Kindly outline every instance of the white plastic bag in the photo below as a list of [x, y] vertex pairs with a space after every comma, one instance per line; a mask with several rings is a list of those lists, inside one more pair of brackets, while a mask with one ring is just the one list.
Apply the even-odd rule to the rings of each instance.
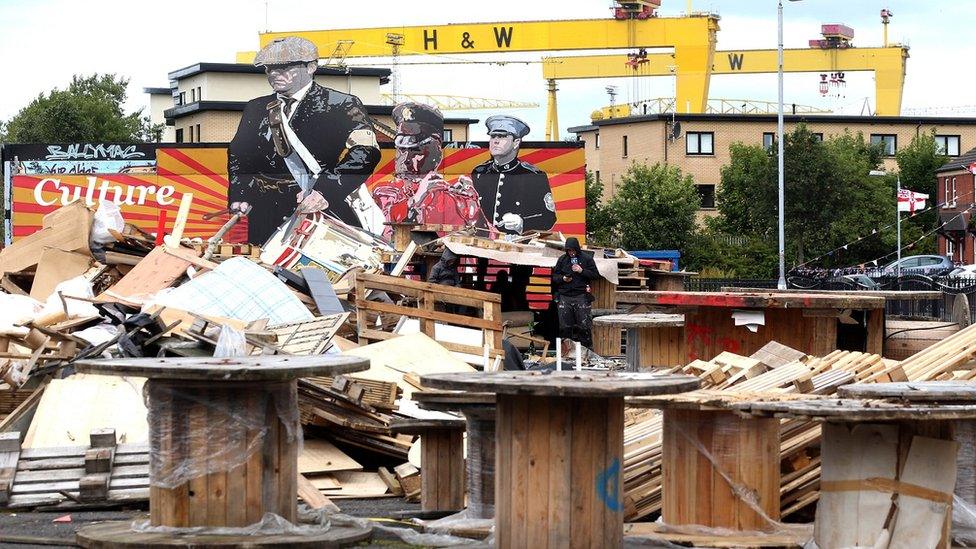
[[214, 357], [227, 357], [242, 356], [246, 354], [245, 340], [244, 333], [226, 325], [221, 325], [214, 352]]
[[111, 229], [120, 232], [124, 229], [125, 222], [122, 216], [118, 205], [111, 201], [107, 200], [101, 200], [94, 216], [91, 234], [91, 241], [95, 244], [106, 244], [115, 242], [115, 237], [108, 231]]

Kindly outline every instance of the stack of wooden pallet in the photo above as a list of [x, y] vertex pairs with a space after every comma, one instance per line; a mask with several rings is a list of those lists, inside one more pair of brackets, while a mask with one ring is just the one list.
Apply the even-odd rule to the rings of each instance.
[[898, 363], [873, 373], [868, 377], [868, 381], [882, 382], [897, 381], [965, 380], [976, 379], [976, 325], [958, 331], [954, 334]]
[[[774, 342], [749, 357], [723, 352], [710, 361], [696, 361], [672, 370], [701, 378], [703, 387], [719, 392], [724, 400], [739, 395], [746, 399], [755, 399], [759, 395], [775, 395], [832, 394], [839, 385], [865, 380], [875, 372], [883, 371], [887, 365], [879, 355], [858, 352], [836, 351], [824, 357], [810, 357]], [[631, 412], [625, 430], [624, 502], [627, 520], [637, 520], [661, 509], [661, 445], [662, 425], [660, 413], [646, 410], [638, 413]], [[781, 486], [781, 501], [783, 517], [817, 500], [819, 476], [819, 452], [816, 446], [820, 436], [819, 426], [808, 422], [784, 421], [781, 430], [781, 455], [783, 475]], [[710, 391], [701, 391], [682, 398], [704, 399], [707, 404]]]

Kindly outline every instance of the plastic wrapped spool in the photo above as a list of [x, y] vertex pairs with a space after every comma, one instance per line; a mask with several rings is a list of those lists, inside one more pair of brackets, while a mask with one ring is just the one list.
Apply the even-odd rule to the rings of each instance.
[[297, 404], [297, 381], [222, 382], [149, 379], [144, 388], [149, 413], [150, 463], [150, 524], [154, 526], [189, 527], [213, 525], [236, 527], [256, 523], [267, 513], [273, 513], [291, 522], [295, 521], [297, 494], [297, 458], [301, 446], [302, 436]]
[[493, 409], [486, 409], [483, 413], [471, 412], [466, 412], [467, 446], [467, 484], [468, 494], [467, 509], [469, 518], [493, 518], [495, 513], [494, 503], [495, 473], [495, 422]]

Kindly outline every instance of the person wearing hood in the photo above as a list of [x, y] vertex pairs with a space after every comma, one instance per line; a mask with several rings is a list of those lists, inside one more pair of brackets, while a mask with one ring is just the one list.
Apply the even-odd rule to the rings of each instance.
[[459, 284], [459, 279], [457, 271], [458, 260], [458, 256], [448, 249], [445, 249], [441, 257], [432, 268], [428, 276], [427, 282], [435, 284], [439, 284], [457, 287]]
[[587, 348], [592, 348], [592, 316], [591, 307], [592, 297], [589, 291], [589, 283], [600, 276], [592, 254], [582, 252], [578, 239], [570, 236], [565, 243], [565, 254], [560, 257], [552, 271], [553, 299], [557, 301], [560, 339], [577, 341]]

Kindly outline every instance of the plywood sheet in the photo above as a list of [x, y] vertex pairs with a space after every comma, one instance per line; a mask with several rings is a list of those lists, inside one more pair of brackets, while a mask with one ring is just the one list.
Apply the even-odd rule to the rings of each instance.
[[362, 466], [327, 440], [313, 439], [305, 439], [303, 443], [302, 450], [298, 458], [298, 471], [303, 474], [311, 474], [341, 471], [361, 470]]
[[99, 300], [110, 301], [120, 300], [128, 302], [139, 303], [163, 289], [169, 287], [180, 277], [184, 274], [191, 263], [182, 258], [167, 253], [165, 248], [161, 246], [155, 248], [134, 267], [124, 277], [98, 297]]
[[88, 254], [67, 251], [55, 248], [45, 248], [41, 255], [30, 292], [30, 297], [43, 302], [52, 294], [58, 284], [84, 274], [90, 268], [95, 260]]
[[114, 428], [120, 443], [139, 443], [148, 441], [147, 411], [144, 404], [142, 391], [145, 378], [76, 374], [67, 378], [52, 380], [45, 390], [24, 441], [23, 448], [32, 448], [88, 445], [90, 432], [97, 428]]
[[0, 251], [0, 272], [18, 272], [38, 264], [45, 248], [55, 248], [67, 251], [76, 251], [89, 254], [89, 239], [92, 220], [92, 214], [82, 201], [77, 201], [43, 216], [42, 229], [28, 236], [20, 238], [14, 243]]
[[474, 368], [456, 357], [449, 351], [429, 337], [421, 333], [401, 336], [346, 351], [342, 354], [368, 358], [372, 361], [369, 370], [347, 375], [347, 377], [393, 382], [401, 388], [403, 398], [408, 399], [416, 389], [402, 378], [407, 374], [424, 375], [438, 373], [463, 372], [475, 372]]
[[379, 497], [388, 495], [388, 487], [379, 474], [375, 472], [339, 472], [333, 474], [334, 478], [340, 483], [341, 487], [339, 490], [330, 490], [326, 492], [329, 497], [335, 499], [362, 497]]

